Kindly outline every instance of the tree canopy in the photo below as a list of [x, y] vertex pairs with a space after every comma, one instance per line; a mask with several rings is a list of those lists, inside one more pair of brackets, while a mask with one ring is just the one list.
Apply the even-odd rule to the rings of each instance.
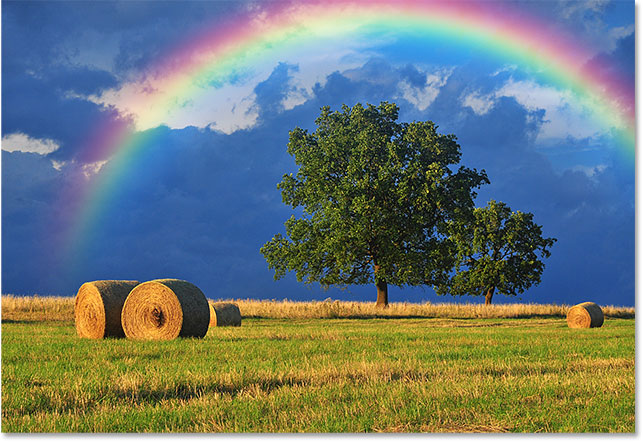
[[518, 211], [514, 212], [504, 203], [491, 200], [486, 207], [476, 208], [468, 221], [456, 221], [451, 223], [450, 235], [457, 259], [454, 274], [447, 284], [442, 284], [436, 291], [440, 294], [449, 293], [453, 295], [485, 295], [485, 304], [490, 304], [495, 291], [501, 294], [514, 296], [532, 286], [540, 283], [545, 264], [538, 257], [545, 258], [550, 256], [550, 249], [557, 240], [553, 238], [543, 238], [542, 227], [533, 222], [533, 214]]
[[446, 283], [455, 258], [449, 253], [448, 226], [473, 211], [474, 190], [488, 181], [485, 172], [457, 166], [461, 158], [461, 152], [455, 136], [439, 134], [436, 125], [430, 121], [398, 123], [399, 108], [394, 103], [382, 102], [379, 106], [358, 104], [351, 108], [345, 105], [338, 112], [324, 106], [316, 121], [317, 129], [312, 133], [297, 127], [289, 133], [288, 151], [299, 167], [296, 175], [284, 175], [278, 186], [285, 204], [303, 210], [300, 218], [293, 216], [285, 222], [286, 235], [277, 234], [260, 249], [270, 268], [275, 270], [275, 279], [281, 278], [289, 271], [295, 271], [298, 280], [308, 283], [318, 282], [324, 286], [375, 283], [377, 290], [377, 305], [388, 305], [388, 285], [438, 285]]

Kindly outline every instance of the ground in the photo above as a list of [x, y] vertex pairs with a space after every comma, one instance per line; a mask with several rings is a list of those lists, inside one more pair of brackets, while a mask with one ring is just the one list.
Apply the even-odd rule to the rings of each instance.
[[62, 314], [55, 320], [37, 320], [28, 315], [6, 314], [3, 299], [2, 348], [2, 432], [473, 432], [635, 432], [635, 327], [633, 318], [607, 317], [603, 327], [594, 329], [568, 329], [564, 317], [541, 315], [517, 318], [466, 319], [405, 316], [338, 318], [281, 318], [246, 315], [241, 327], [211, 328], [204, 339], [180, 339], [162, 342], [138, 342], [125, 339], [88, 340], [77, 338], [72, 318]]

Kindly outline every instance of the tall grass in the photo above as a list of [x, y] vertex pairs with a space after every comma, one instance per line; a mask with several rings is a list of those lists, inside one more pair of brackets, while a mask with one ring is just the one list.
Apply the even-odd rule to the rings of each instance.
[[[281, 300], [227, 299], [239, 306], [242, 316], [246, 318], [282, 318], [305, 319], [342, 318], [447, 318], [461, 319], [552, 317], [564, 318], [571, 306], [551, 304], [498, 304], [487, 306], [477, 303], [458, 304], [454, 303], [392, 303], [385, 309], [377, 308], [373, 302], [349, 302], [334, 300], [300, 302]], [[3, 320], [58, 321], [74, 321], [74, 298], [44, 296], [23, 297], [4, 294], [1, 299]], [[632, 307], [600, 306], [607, 317], [622, 318], [634, 318], [636, 310]]]
[[3, 295], [1, 298], [2, 320], [53, 321], [74, 321], [74, 306], [75, 298], [52, 296], [25, 296]]
[[[567, 305], [545, 304], [499, 304], [487, 306], [483, 304], [429, 303], [418, 304], [414, 303], [391, 303], [386, 309], [377, 308], [374, 303], [334, 301], [328, 300], [307, 302], [255, 300], [246, 299], [230, 301], [237, 303], [244, 317], [268, 318], [300, 318], [304, 319], [327, 318], [400, 318], [408, 317], [466, 319], [471, 318], [518, 318], [541, 317], [566, 317], [567, 312], [571, 306]], [[634, 318], [635, 310], [629, 307], [600, 306], [607, 317]]]

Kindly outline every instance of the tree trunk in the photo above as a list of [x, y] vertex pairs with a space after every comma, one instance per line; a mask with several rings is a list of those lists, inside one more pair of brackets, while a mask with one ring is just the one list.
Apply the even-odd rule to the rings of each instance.
[[492, 299], [495, 289], [495, 287], [491, 286], [488, 290], [485, 297], [485, 305], [491, 305], [492, 301]]
[[388, 289], [387, 282], [383, 280], [378, 279], [378, 274], [380, 266], [376, 264], [374, 266], [374, 274], [376, 283], [377, 291], [377, 296], [376, 307], [384, 308], [388, 306]]
[[376, 306], [379, 307], [384, 308], [388, 306], [388, 289], [386, 281], [376, 281], [377, 293], [377, 299]]

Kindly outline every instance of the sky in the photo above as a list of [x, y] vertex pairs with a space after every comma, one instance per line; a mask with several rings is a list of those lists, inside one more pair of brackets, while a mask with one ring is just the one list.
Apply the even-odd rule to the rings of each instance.
[[[635, 305], [635, 169], [633, 147], [624, 137], [634, 104], [634, 1], [592, 1], [450, 2], [461, 9], [440, 13], [440, 3], [407, 2], [427, 14], [397, 14], [395, 2], [383, 2], [377, 7], [389, 9], [391, 20], [383, 20], [363, 2], [324, 3], [324, 7], [308, 2], [136, 2], [26, 2], [2, 1], [2, 10], [2, 294], [74, 296], [81, 284], [90, 280], [177, 278], [192, 281], [211, 299], [262, 299], [376, 301], [375, 285], [325, 289], [297, 282], [293, 274], [276, 282], [259, 249], [277, 233], [284, 233], [284, 222], [295, 212], [283, 203], [277, 185], [283, 175], [298, 170], [286, 149], [289, 131], [298, 126], [313, 131], [322, 105], [337, 110], [344, 104], [394, 102], [400, 107], [400, 121], [434, 121], [442, 134], [455, 134], [462, 149], [462, 165], [486, 171], [491, 183], [478, 190], [477, 207], [494, 198], [517, 210], [533, 213], [545, 236], [557, 238], [539, 285], [516, 297], [497, 295], [493, 302], [576, 303], [592, 300], [602, 305]], [[389, 287], [389, 302], [483, 302], [483, 297], [437, 296], [430, 287]], [[494, 37], [501, 22], [511, 31], [502, 38]], [[592, 72], [594, 82], [582, 83], [583, 72]], [[526, 47], [520, 36], [534, 35]]]

